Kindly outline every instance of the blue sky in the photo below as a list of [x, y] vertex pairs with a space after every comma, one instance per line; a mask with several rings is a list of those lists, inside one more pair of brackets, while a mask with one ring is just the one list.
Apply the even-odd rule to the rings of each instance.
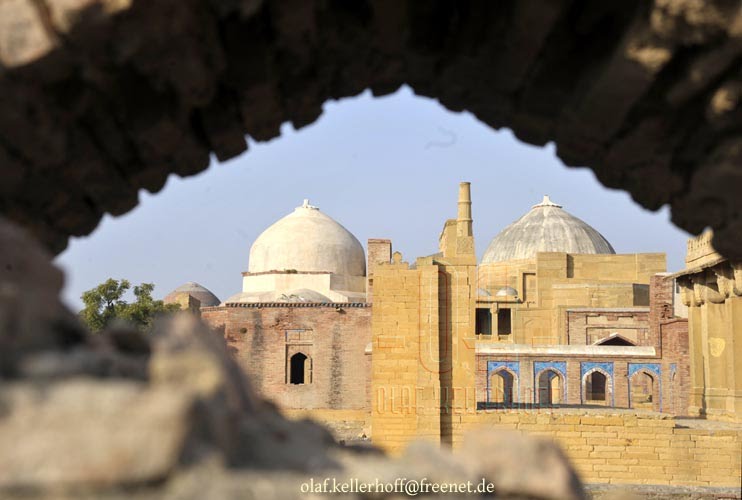
[[365, 245], [367, 238], [390, 238], [408, 260], [437, 251], [437, 238], [445, 219], [455, 217], [458, 182], [472, 182], [474, 229], [478, 257], [499, 231], [522, 215], [547, 194], [568, 211], [595, 227], [610, 241], [618, 253], [666, 252], [669, 271], [682, 268], [687, 234], [671, 225], [667, 208], [651, 213], [637, 206], [626, 193], [602, 188], [590, 170], [566, 168], [555, 156], [553, 144], [540, 149], [517, 141], [509, 130], [494, 131], [467, 113], [451, 113], [431, 99], [417, 97], [406, 87], [391, 96], [373, 99], [368, 91], [352, 99], [326, 103], [321, 119], [297, 132], [288, 124], [283, 127], [281, 137], [266, 143], [250, 143], [249, 152], [221, 165], [215, 162], [202, 174], [182, 179], [171, 175], [164, 189], [156, 195], [140, 192], [140, 206], [122, 217], [106, 217], [90, 237], [73, 239], [65, 252], [55, 261], [66, 271], [65, 302], [79, 310], [81, 293], [110, 277], [156, 283], [155, 295], [160, 298], [185, 281], [198, 281], [223, 299], [241, 290], [241, 272], [246, 270], [250, 244], [264, 229], [307, 199], [349, 229]]

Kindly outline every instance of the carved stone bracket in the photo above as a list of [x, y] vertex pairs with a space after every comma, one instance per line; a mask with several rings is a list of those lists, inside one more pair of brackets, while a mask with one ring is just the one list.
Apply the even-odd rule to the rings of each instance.
[[731, 266], [734, 280], [733, 285], [733, 293], [737, 296], [742, 296], [742, 262], [730, 262]]

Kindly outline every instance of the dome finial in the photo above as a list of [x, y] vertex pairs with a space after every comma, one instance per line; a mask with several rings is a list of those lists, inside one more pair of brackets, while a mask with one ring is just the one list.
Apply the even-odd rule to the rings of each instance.
[[542, 199], [541, 203], [535, 205], [531, 208], [542, 207], [553, 207], [562, 208], [562, 206], [553, 202], [552, 201], [549, 197], [549, 196], [545, 194]]
[[310, 199], [304, 199], [302, 204], [300, 208], [310, 209], [314, 210], [318, 210], [318, 207], [316, 206], [310, 205], [309, 200]]

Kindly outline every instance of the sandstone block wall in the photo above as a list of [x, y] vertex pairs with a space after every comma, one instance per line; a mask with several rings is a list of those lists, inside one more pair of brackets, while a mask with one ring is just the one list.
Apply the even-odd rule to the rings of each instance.
[[570, 411], [546, 413], [503, 411], [459, 415], [455, 417], [462, 426], [470, 430], [485, 427], [548, 437], [556, 441], [564, 450], [585, 482], [673, 485], [723, 486], [735, 487], [740, 485], [742, 465], [742, 427], [720, 427], [707, 422], [688, 424], [688, 420], [677, 420], [656, 414], [605, 413], [601, 414]]

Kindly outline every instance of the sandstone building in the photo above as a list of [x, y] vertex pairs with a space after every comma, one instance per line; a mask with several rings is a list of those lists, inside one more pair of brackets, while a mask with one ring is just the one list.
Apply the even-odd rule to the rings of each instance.
[[712, 233], [706, 232], [688, 242], [686, 269], [674, 275], [680, 288], [683, 302], [688, 307], [690, 332], [690, 409], [692, 413], [706, 416], [710, 419], [742, 421], [742, 334], [742, 262], [728, 260], [717, 253], [711, 245]]
[[199, 300], [201, 316], [220, 332], [261, 393], [289, 412], [307, 411], [349, 436], [373, 432], [376, 439], [392, 443], [428, 433], [452, 444], [457, 436], [456, 424], [445, 414], [454, 408], [475, 413], [505, 408], [554, 407], [612, 407], [659, 411], [679, 415], [688, 414], [689, 369], [687, 319], [677, 316], [678, 302], [673, 280], [667, 278], [664, 254], [618, 254], [598, 231], [547, 198], [493, 238], [479, 264], [475, 256], [473, 222], [469, 183], [460, 184], [457, 217], [446, 222], [439, 239], [440, 252], [408, 264], [386, 239], [370, 239], [366, 251], [351, 232], [307, 201], [267, 229], [252, 244], [247, 272], [242, 275], [242, 291], [221, 302], [201, 285], [189, 283], [169, 294], [168, 301]]

